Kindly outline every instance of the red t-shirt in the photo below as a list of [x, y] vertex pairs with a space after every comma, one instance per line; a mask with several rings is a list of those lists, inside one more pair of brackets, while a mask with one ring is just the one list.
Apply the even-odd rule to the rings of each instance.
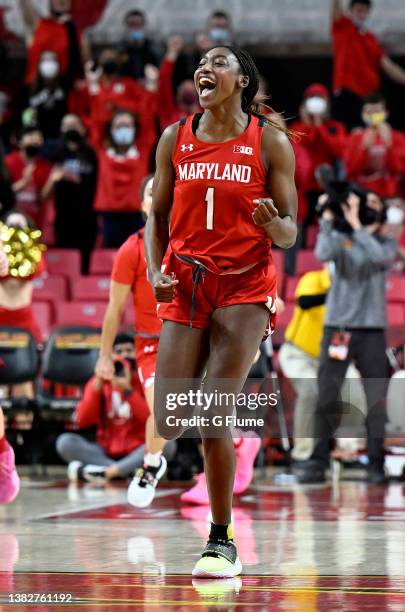
[[344, 16], [334, 21], [332, 27], [332, 32], [334, 52], [334, 64], [333, 85], [334, 91], [346, 89], [362, 97], [366, 96], [380, 89], [381, 80], [380, 73], [380, 64], [385, 52], [378, 40], [373, 34], [367, 31], [363, 32], [357, 28], [351, 19]]
[[102, 145], [106, 136], [106, 129], [117, 109], [124, 110], [136, 115], [141, 115], [146, 112], [153, 112], [152, 105], [156, 104], [154, 95], [147, 92], [137, 83], [132, 79], [125, 77], [119, 77], [110, 83], [106, 83], [101, 79], [98, 84], [96, 92], [92, 91], [88, 89], [89, 116], [87, 120], [90, 127], [90, 139], [93, 146], [97, 147]]
[[263, 229], [255, 225], [251, 215], [257, 205], [252, 200], [268, 197], [266, 174], [261, 155], [262, 128], [258, 118], [251, 114], [249, 126], [240, 136], [224, 142], [207, 143], [197, 139], [192, 130], [193, 117], [188, 117], [184, 124], [179, 126], [172, 159], [176, 176], [170, 226], [170, 246], [175, 253], [192, 257], [202, 262], [207, 268], [216, 273], [237, 270], [256, 263], [269, 260], [270, 243]]
[[32, 179], [25, 188], [16, 194], [16, 205], [19, 210], [32, 218], [40, 227], [42, 223], [42, 215], [44, 211], [43, 202], [41, 198], [41, 192], [49, 177], [52, 167], [49, 161], [41, 158], [37, 158], [27, 163], [24, 159], [20, 151], [14, 151], [5, 157], [5, 161], [12, 183], [19, 181], [22, 177], [24, 170], [30, 163], [34, 164], [34, 169]]
[[358, 129], [351, 134], [346, 146], [344, 159], [349, 179], [358, 183], [368, 189], [376, 192], [382, 197], [392, 197], [398, 194], [401, 174], [405, 167], [405, 138], [403, 133], [392, 130], [392, 146], [387, 146], [378, 134], [373, 145], [367, 149], [363, 147], [364, 129]]
[[147, 268], [145, 256], [144, 241], [144, 233], [142, 229], [128, 238], [118, 251], [115, 258], [111, 277], [112, 281], [127, 285], [131, 285], [133, 298], [136, 323], [136, 331], [145, 334], [157, 335], [160, 333], [162, 324], [160, 320], [157, 316], [157, 304], [152, 287], [147, 278]]
[[[97, 428], [96, 438], [98, 443], [110, 457], [123, 457], [145, 442], [145, 423], [150, 414], [138, 376], [135, 375], [132, 382], [133, 392], [128, 396], [113, 388], [111, 383], [104, 383], [100, 391], [94, 391], [94, 378], [90, 379], [86, 385], [83, 397], [77, 406], [75, 418], [77, 425], [81, 428], [86, 428], [96, 424]], [[102, 410], [104, 404], [104, 415], [105, 421], [103, 426], [103, 417]]]
[[312, 174], [310, 182], [308, 185], [308, 191], [312, 190], [317, 191], [320, 187], [315, 177], [314, 172], [317, 167], [322, 164], [327, 164], [334, 165], [343, 155], [345, 145], [347, 138], [347, 134], [345, 126], [341, 123], [330, 119], [323, 122], [320, 126], [313, 125], [308, 125], [300, 121], [294, 122], [291, 128], [302, 135], [300, 142], [307, 151], [310, 157], [312, 165]]
[[101, 212], [134, 212], [140, 210], [140, 188], [142, 180], [148, 173], [149, 163], [149, 159], [142, 155], [136, 146], [130, 148], [125, 156], [116, 154], [113, 149], [100, 149], [98, 152], [99, 170], [98, 175], [98, 182], [94, 206], [95, 210]]
[[60, 68], [60, 74], [64, 75], [68, 69], [69, 55], [69, 38], [66, 24], [60, 23], [54, 19], [50, 18], [42, 18], [39, 22], [34, 35], [33, 40], [28, 50], [26, 77], [26, 82], [30, 84], [34, 81], [38, 70], [38, 65], [41, 54], [45, 51], [53, 51], [58, 57]]

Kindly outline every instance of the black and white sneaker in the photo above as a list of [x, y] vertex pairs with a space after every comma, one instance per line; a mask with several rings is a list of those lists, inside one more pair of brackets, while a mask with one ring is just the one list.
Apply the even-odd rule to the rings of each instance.
[[84, 480], [91, 483], [100, 484], [104, 484], [107, 482], [106, 471], [105, 473], [106, 468], [102, 466], [88, 464], [83, 467], [82, 471]]
[[83, 479], [83, 463], [79, 461], [72, 461], [68, 464], [67, 471], [67, 476], [69, 481], [73, 483], [76, 483]]
[[149, 506], [153, 501], [158, 483], [166, 471], [167, 467], [167, 462], [164, 456], [162, 455], [159, 467], [144, 466], [144, 467], [138, 469], [128, 488], [127, 495], [127, 499], [128, 503], [136, 507], [141, 508]]

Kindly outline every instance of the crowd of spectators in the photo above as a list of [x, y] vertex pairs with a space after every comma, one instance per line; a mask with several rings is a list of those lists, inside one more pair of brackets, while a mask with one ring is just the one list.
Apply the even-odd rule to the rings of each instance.
[[[140, 199], [140, 189], [145, 177], [154, 170], [154, 153], [159, 136], [168, 125], [200, 110], [192, 73], [199, 57], [210, 46], [232, 44], [237, 37], [228, 14], [220, 9], [209, 16], [204, 31], [196, 36], [194, 47], [186, 46], [180, 33], [169, 37], [163, 54], [148, 36], [147, 16], [135, 7], [126, 13], [122, 27], [122, 40], [119, 45], [91, 49], [86, 38], [77, 29], [70, 13], [70, 0], [49, 0], [49, 16], [41, 17], [31, 0], [18, 0], [25, 25], [27, 56], [24, 86], [7, 92], [8, 103], [0, 106], [0, 212], [4, 216], [9, 210], [18, 211], [41, 229], [46, 243], [57, 248], [71, 248], [80, 250], [82, 275], [88, 274], [91, 254], [96, 245], [116, 249], [144, 224]], [[350, 0], [346, 8], [340, 0], [331, 0], [331, 34], [333, 45], [333, 92], [323, 83], [309, 83], [303, 93], [298, 115], [289, 125], [297, 161], [296, 180], [299, 198], [298, 222], [300, 227], [298, 247], [304, 244], [308, 228], [317, 224], [317, 204], [324, 189], [319, 171], [327, 167], [332, 178], [350, 180], [373, 192], [389, 204], [388, 215], [401, 242], [397, 258], [405, 262], [405, 134], [392, 128], [389, 121], [389, 103], [380, 92], [382, 72], [399, 83], [405, 84], [405, 71], [390, 59], [375, 36], [367, 29], [366, 22], [372, 7], [371, 0]], [[295, 364], [298, 373], [318, 370], [325, 299], [331, 282], [325, 271], [303, 281], [297, 294], [300, 299], [307, 284], [320, 302], [298, 303], [305, 316], [309, 308], [319, 308], [310, 343], [301, 329], [292, 322], [286, 336], [298, 346], [284, 348], [280, 359], [286, 370]], [[314, 415], [316, 392], [312, 383], [298, 390], [299, 417], [296, 426], [302, 441], [296, 450], [296, 459], [307, 459], [313, 450], [312, 431], [302, 420], [308, 417], [307, 405], [312, 405], [311, 421]], [[81, 407], [95, 404], [100, 385], [98, 381], [90, 381]], [[26, 282], [17, 280], [22, 309], [31, 298]], [[286, 257], [286, 272], [295, 275], [296, 249]], [[71, 437], [60, 441], [60, 452], [63, 457], [77, 441]], [[8, 309], [6, 283], [2, 282], [0, 309], [3, 314]], [[281, 109], [271, 110], [275, 121], [285, 122]], [[266, 93], [267, 85], [263, 77], [260, 92]], [[104, 465], [116, 466], [111, 455]], [[97, 452], [109, 454], [100, 442]]]
[[[90, 49], [87, 38], [76, 26], [70, 12], [70, 0], [49, 0], [49, 17], [41, 17], [31, 0], [18, 0], [26, 31], [27, 58], [24, 87], [8, 93], [8, 103], [1, 116], [1, 202], [3, 213], [14, 202], [17, 208], [32, 218], [43, 231], [47, 243], [60, 248], [79, 248], [82, 254], [82, 271], [87, 274], [90, 254], [95, 245], [117, 248], [143, 224], [138, 192], [143, 178], [153, 169], [155, 147], [160, 133], [170, 124], [200, 109], [193, 81], [193, 70], [200, 54], [214, 44], [232, 44], [235, 37], [230, 16], [220, 9], [209, 16], [205, 30], [196, 36], [194, 46], [185, 45], [181, 35], [170, 36], [163, 55], [148, 35], [147, 16], [135, 7], [124, 16], [121, 44]], [[334, 52], [333, 93], [322, 83], [312, 83], [305, 89], [297, 118], [289, 126], [296, 133], [294, 145], [297, 159], [297, 184], [299, 192], [299, 223], [303, 228], [315, 222], [316, 203], [322, 189], [317, 178], [317, 168], [325, 164], [331, 166], [337, 179], [346, 177], [376, 191], [382, 198], [405, 197], [405, 135], [392, 129], [389, 123], [389, 105], [379, 92], [382, 71], [400, 83], [405, 83], [405, 72], [389, 58], [374, 35], [366, 29], [366, 21], [373, 4], [368, 0], [350, 0], [346, 13], [341, 0], [332, 0], [331, 34]], [[263, 78], [261, 90], [264, 94], [267, 86]]]

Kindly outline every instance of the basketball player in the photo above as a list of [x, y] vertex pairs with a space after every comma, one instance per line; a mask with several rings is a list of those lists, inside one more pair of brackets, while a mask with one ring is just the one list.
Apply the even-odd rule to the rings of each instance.
[[[115, 259], [111, 279], [110, 299], [103, 323], [100, 357], [96, 365], [96, 375], [105, 380], [111, 380], [114, 372], [114, 364], [112, 358], [114, 340], [118, 331], [129, 295], [132, 291], [135, 311], [136, 327], [135, 352], [139, 375], [151, 414], [146, 425], [144, 466], [138, 470], [128, 489], [128, 502], [137, 507], [146, 507], [152, 502], [158, 482], [166, 471], [167, 463], [162, 453], [166, 440], [156, 436], [153, 419], [154, 382], [157, 349], [161, 324], [156, 315], [156, 301], [151, 287], [147, 279], [144, 246], [143, 229], [131, 236], [120, 248]], [[153, 176], [146, 178], [142, 189], [142, 210], [147, 217], [151, 204]]]
[[[137, 507], [145, 507], [153, 501], [156, 487], [166, 470], [167, 465], [165, 457], [161, 454], [167, 440], [157, 437], [154, 428], [153, 416], [154, 382], [158, 341], [162, 323], [155, 312], [157, 304], [150, 284], [147, 279], [143, 237], [143, 229], [129, 238], [118, 251], [114, 263], [109, 305], [104, 319], [100, 357], [96, 366], [96, 374], [107, 380], [111, 380], [113, 369], [112, 355], [115, 331], [119, 328], [125, 306], [132, 290], [136, 314], [136, 359], [140, 378], [151, 414], [146, 427], [146, 450], [143, 468], [138, 470], [128, 489], [128, 502]], [[239, 494], [248, 487], [253, 477], [253, 468], [256, 455], [260, 446], [260, 440], [256, 438], [241, 438], [235, 441], [237, 464], [234, 492]], [[209, 503], [204, 473], [199, 476], [196, 485], [180, 497], [186, 503], [202, 504]], [[153, 175], [144, 180], [141, 192], [142, 212], [147, 217], [151, 208]]]
[[[296, 239], [296, 220], [297, 198], [294, 180], [295, 160], [288, 137], [267, 118], [259, 116], [253, 101], [259, 85], [257, 68], [249, 54], [233, 47], [219, 46], [210, 50], [203, 56], [195, 74], [195, 83], [203, 113], [189, 117], [167, 128], [161, 138], [157, 151], [157, 166], [153, 188], [153, 202], [145, 233], [148, 272], [159, 306], [158, 315], [164, 320], [158, 351], [155, 390], [155, 419], [159, 433], [168, 439], [178, 437], [187, 426], [174, 427], [168, 422], [166, 407], [168, 385], [177, 380], [177, 390], [183, 383], [185, 393], [204, 375], [204, 392], [208, 394], [216, 391], [237, 394], [241, 391], [257, 350], [274, 311], [276, 280], [273, 266], [268, 264], [272, 242], [284, 248], [292, 247]], [[202, 433], [206, 474], [212, 514], [212, 522], [208, 543], [193, 571], [196, 577], [232, 577], [240, 573], [242, 568], [232, 534], [231, 513], [235, 463], [235, 452], [230, 429], [226, 428], [219, 437]]]

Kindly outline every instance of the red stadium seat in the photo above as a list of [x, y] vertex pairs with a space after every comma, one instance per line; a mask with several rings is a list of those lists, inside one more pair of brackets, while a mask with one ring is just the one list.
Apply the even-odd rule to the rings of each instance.
[[391, 326], [401, 326], [405, 325], [405, 304], [393, 303], [389, 303], [387, 307], [387, 311], [388, 323]]
[[52, 311], [52, 307], [49, 301], [44, 301], [42, 302], [33, 302], [32, 306], [35, 319], [38, 325], [41, 332], [42, 341], [44, 342], [48, 339], [50, 332], [51, 327], [53, 323]]
[[298, 252], [296, 267], [296, 275], [299, 276], [307, 272], [317, 270], [322, 270], [323, 265], [315, 256], [313, 250], [302, 250]]
[[398, 303], [405, 304], [405, 277], [390, 276], [388, 280], [387, 285], [387, 301], [393, 303]]
[[282, 313], [278, 313], [277, 316], [277, 327], [285, 329], [290, 322], [292, 317], [295, 305], [292, 303], [286, 303], [285, 308], [285, 309]]
[[291, 320], [293, 313], [295, 305], [291, 302], [286, 304], [284, 312], [278, 313], [277, 317], [277, 321], [275, 330], [272, 336], [272, 341], [274, 346], [277, 347], [281, 345], [284, 340], [284, 336], [285, 330]]
[[66, 277], [58, 275], [42, 278], [34, 279], [33, 283], [34, 287], [33, 296], [33, 301], [48, 301], [54, 304], [59, 301], [66, 301], [68, 298], [68, 289]]
[[97, 275], [110, 275], [112, 270], [114, 258], [116, 253], [116, 249], [104, 249], [95, 249], [92, 254], [90, 264], [90, 274]]
[[75, 278], [81, 275], [81, 256], [79, 251], [74, 249], [50, 249], [45, 253], [45, 257], [48, 271], [50, 275], [62, 275], [69, 278]]
[[306, 249], [313, 250], [315, 247], [317, 238], [319, 231], [319, 225], [317, 224], [315, 225], [311, 225], [306, 228], [306, 238], [305, 242], [306, 246]]
[[287, 303], [290, 302], [295, 302], [295, 293], [300, 277], [295, 276], [293, 277], [288, 277], [286, 282], [286, 286], [284, 296], [284, 298]]
[[72, 281], [72, 299], [75, 301], [108, 301], [109, 297], [110, 281], [110, 277], [92, 276], [85, 277], [84, 276]]
[[58, 304], [56, 315], [56, 325], [87, 325], [91, 327], [101, 327], [106, 309], [107, 305], [106, 303], [98, 302], [66, 302]]

